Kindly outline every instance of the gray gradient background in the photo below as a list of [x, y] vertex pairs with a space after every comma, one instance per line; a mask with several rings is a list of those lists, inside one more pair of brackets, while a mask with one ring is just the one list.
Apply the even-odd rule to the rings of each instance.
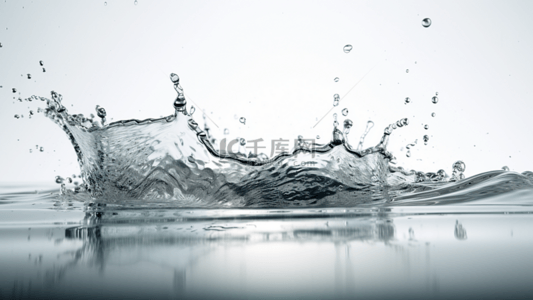
[[[404, 117], [410, 118], [410, 125], [394, 132], [389, 149], [397, 156], [399, 165], [429, 172], [442, 168], [450, 173], [453, 162], [461, 158], [467, 165], [466, 176], [508, 165], [514, 171], [533, 170], [533, 162], [529, 157], [532, 142], [530, 138], [533, 35], [533, 1], [249, 1], [137, 1], [83, 1], [10, 1], [0, 2], [0, 112], [1, 140], [0, 182], [52, 182], [55, 175], [67, 176], [79, 172], [74, 152], [68, 140], [58, 127], [40, 114], [28, 120], [28, 111], [44, 104], [15, 101], [12, 97], [49, 96], [51, 89], [61, 93], [70, 113], [92, 114], [96, 104], [104, 106], [112, 120], [157, 117], [173, 113], [172, 101], [176, 96], [168, 76], [172, 72], [178, 73], [190, 104], [196, 103], [195, 119], [201, 123], [201, 107], [214, 122], [209, 124], [217, 138], [222, 138], [225, 127], [232, 133], [227, 137], [263, 138], [267, 147], [274, 138], [295, 139], [299, 134], [309, 139], [319, 134], [323, 143], [330, 139], [333, 113], [348, 107], [354, 124], [350, 139], [355, 145], [369, 118], [376, 124], [367, 138], [366, 146], [377, 144], [384, 128], [390, 123]], [[370, 70], [368, 74], [319, 125], [313, 126], [332, 106], [333, 94], [344, 95]], [[415, 139], [419, 141], [409, 159], [401, 149]], [[434, 22], [430, 28], [421, 27], [421, 22], [427, 16]], [[432, 136], [427, 147], [421, 143], [424, 133]], [[346, 43], [355, 47], [348, 55], [341, 50]], [[440, 102], [435, 106], [430, 99], [438, 91]], [[234, 117], [247, 117], [246, 127], [240, 124]], [[404, 106], [404, 97], [411, 97], [412, 103]], [[41, 59], [47, 72], [43, 73], [38, 63]], [[44, 147], [44, 152], [35, 151], [35, 144]], [[24, 114], [24, 119], [14, 119], [14, 114]], [[430, 130], [423, 130], [423, 124], [429, 124]], [[13, 86], [21, 93], [12, 94]]]

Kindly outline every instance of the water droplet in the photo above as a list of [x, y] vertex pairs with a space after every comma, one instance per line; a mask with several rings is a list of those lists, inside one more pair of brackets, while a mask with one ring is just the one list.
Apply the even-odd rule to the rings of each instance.
[[224, 134], [227, 135], [229, 135], [229, 129], [227, 128], [224, 129]]
[[41, 146], [39, 150], [41, 151], [39, 152], [44, 152], [44, 148], [42, 147]]
[[59, 176], [57, 176], [55, 177], [55, 181], [58, 185], [59, 184], [63, 183], [63, 178]]
[[343, 47], [343, 51], [346, 53], [348, 53], [353, 49], [352, 45], [348, 44]]
[[459, 160], [460, 161], [456, 161], [453, 165], [453, 167], [452, 165], [454, 171], [463, 172], [465, 171], [466, 167], [465, 163], [464, 162]]
[[39, 61], [40, 66], [43, 66], [44, 64], [42, 60]]
[[433, 96], [435, 97], [432, 97], [432, 103], [436, 104], [436, 102], [437, 104], [439, 100], [437, 96]]
[[424, 144], [427, 145], [427, 143], [429, 140], [429, 136], [428, 135], [424, 135], [423, 138]]
[[104, 2], [104, 6], [107, 6], [107, 2]]
[[15, 113], [14, 118], [19, 119], [20, 117], [17, 113], [16, 115]]
[[508, 166], [504, 166], [503, 165], [502, 170], [507, 171], [509, 171], [510, 170]]
[[411, 99], [408, 97], [406, 97], [405, 100], [405, 104], [407, 104], [411, 102]]
[[425, 126], [424, 124], [424, 129], [427, 130], [428, 130], [429, 127], [427, 123]]
[[408, 118], [404, 118], [400, 120], [402, 124], [402, 125], [406, 126], [410, 123], [409, 122]]
[[434, 112], [430, 114], [432, 115], [430, 116], [435, 117], [436, 115], [436, 113]]
[[406, 73], [409, 73], [409, 69], [406, 69]]
[[246, 145], [246, 140], [244, 138], [240, 138], [239, 142], [241, 143], [239, 144], [243, 146]]
[[31, 79], [31, 74], [27, 74], [27, 78], [30, 79]]
[[437, 96], [440, 94], [437, 92], [434, 94]]
[[170, 76], [171, 81], [175, 84], [178, 84], [179, 82], [179, 76], [177, 74], [173, 73], [171, 73]]
[[406, 157], [410, 157], [411, 155], [411, 154], [410, 150], [407, 150], [406, 155]]
[[422, 26], [426, 28], [430, 26], [432, 22], [430, 18], [424, 18], [422, 21]]
[[320, 135], [318, 135], [317, 134], [316, 139], [320, 139]]
[[336, 82], [340, 81], [339, 80], [339, 77], [335, 77], [334, 80]]
[[30, 116], [34, 115], [33, 111], [31, 110], [30, 109], [29, 114]]
[[42, 69], [44, 73], [45, 71], [46, 73], [46, 69], [45, 68]]
[[16, 88], [12, 88], [12, 92], [15, 93], [17, 92]]
[[337, 94], [334, 94], [334, 100], [333, 105], [334, 107], [338, 106], [340, 98], [341, 97]]
[[106, 117], [106, 111], [102, 106], [101, 108], [98, 104], [95, 108], [95, 109], [97, 113], [98, 117], [102, 118], [102, 119]]
[[239, 121], [240, 123], [245, 124], [246, 122], [246, 118], [242, 117], [239, 119]]
[[193, 115], [195, 111], [195, 107], [193, 106], [191, 106], [190, 113], [188, 114], [192, 116]]
[[344, 108], [342, 111], [343, 116], [347, 116], [349, 111], [348, 110], [347, 108]]
[[137, 5], [138, 3], [138, 1], [136, 0], [134, 1], [134, 5]]
[[29, 149], [29, 152], [32, 153], [34, 151], [31, 149]]
[[345, 134], [348, 134], [350, 130], [350, 129], [353, 125], [353, 122], [349, 119], [345, 119], [344, 122], [344, 130]]

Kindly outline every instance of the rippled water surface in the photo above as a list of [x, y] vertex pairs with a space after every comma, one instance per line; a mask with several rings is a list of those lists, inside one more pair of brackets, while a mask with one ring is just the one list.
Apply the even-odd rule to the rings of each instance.
[[[498, 171], [497, 175], [469, 187], [472, 199], [465, 194], [440, 196], [434, 192], [419, 193], [417, 197], [396, 200], [394, 205], [385, 203], [360, 207], [199, 209], [175, 208], [163, 203], [139, 206], [108, 204], [61, 196], [57, 188], [48, 186], [2, 186], [0, 196], [0, 299], [70, 299], [74, 298], [189, 299], [325, 299], [429, 299], [530, 299], [533, 295], [530, 279], [533, 275], [533, 262], [530, 251], [533, 247], [533, 189], [526, 187], [512, 189], [504, 184], [522, 178], [520, 174]], [[498, 191], [480, 198], [485, 186], [498, 186]]]

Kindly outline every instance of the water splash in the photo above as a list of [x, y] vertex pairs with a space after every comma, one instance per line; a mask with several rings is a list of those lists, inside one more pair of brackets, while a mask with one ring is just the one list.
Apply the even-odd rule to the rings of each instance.
[[[336, 116], [330, 141], [325, 144], [307, 143], [299, 135], [297, 145], [291, 153], [282, 152], [271, 158], [263, 153], [245, 155], [239, 152], [232, 152], [232, 146], [245, 147], [246, 141], [243, 137], [227, 143], [224, 138], [216, 148], [207, 126], [204, 131], [185, 109], [186, 101], [177, 74], [172, 74], [170, 78], [178, 95], [174, 103], [174, 114], [157, 119], [126, 120], [109, 123], [104, 121], [107, 115], [102, 107], [97, 106], [96, 113], [102, 120], [101, 124], [80, 114], [70, 115], [62, 102], [62, 96], [52, 91], [52, 99], [38, 98], [47, 102], [45, 114], [62, 128], [72, 143], [80, 166], [82, 182], [72, 192], [63, 186], [65, 180], [56, 178], [56, 182], [62, 184], [61, 193], [66, 195], [70, 193], [90, 195], [90, 200], [117, 204], [163, 202], [182, 207], [286, 207], [315, 206], [345, 206], [385, 204], [410, 194], [417, 195], [422, 191], [444, 188], [449, 181], [458, 182], [464, 179], [465, 164], [461, 161], [454, 163], [452, 176], [449, 180], [444, 170], [426, 173], [413, 170], [408, 171], [392, 164], [394, 157], [387, 149], [388, 140], [395, 129], [409, 125], [409, 120], [404, 118], [390, 124], [384, 130], [378, 145], [364, 149], [363, 144], [368, 133], [375, 123], [368, 121], [356, 150], [351, 147], [347, 138], [354, 124], [350, 119], [344, 120], [344, 132], [339, 131]], [[429, 139], [426, 134], [424, 143]]]

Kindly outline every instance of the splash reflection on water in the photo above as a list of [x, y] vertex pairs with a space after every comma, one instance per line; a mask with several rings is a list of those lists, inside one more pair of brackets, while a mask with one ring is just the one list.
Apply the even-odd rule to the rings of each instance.
[[74, 201], [56, 200], [57, 195], [44, 192], [30, 196], [21, 192], [18, 199], [2, 196], [0, 231], [2, 246], [0, 250], [0, 298], [111, 298], [256, 299], [329, 298], [344, 299], [360, 297], [366, 299], [447, 299], [484, 298], [513, 299], [533, 296], [530, 279], [533, 275], [533, 262], [529, 257], [533, 244], [533, 208], [523, 204], [523, 199], [530, 199], [532, 190], [510, 193], [497, 204], [472, 205], [371, 207], [308, 209], [169, 209], [111, 207], [103, 205], [84, 206]]

